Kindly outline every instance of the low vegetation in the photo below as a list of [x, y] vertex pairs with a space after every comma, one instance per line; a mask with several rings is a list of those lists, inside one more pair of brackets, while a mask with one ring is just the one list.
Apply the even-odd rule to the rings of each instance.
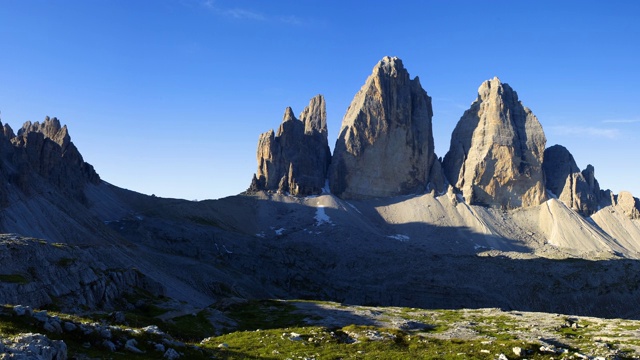
[[[240, 300], [219, 304], [185, 315], [169, 307], [180, 304], [146, 298], [143, 294], [136, 294], [128, 299], [138, 301], [137, 307], [117, 316], [112, 313], [94, 313], [80, 316], [51, 311], [47, 313], [36, 311], [33, 316], [21, 315], [11, 306], [0, 307], [0, 337], [9, 338], [27, 332], [41, 333], [53, 340], [63, 340], [67, 345], [70, 358], [124, 359], [159, 359], [168, 348], [174, 349], [182, 359], [361, 359], [367, 358], [396, 359], [575, 359], [585, 357], [605, 359], [630, 359], [638, 357], [640, 322], [624, 320], [608, 320], [570, 317], [548, 314], [505, 312], [495, 309], [459, 310], [427, 310], [407, 308], [384, 308], [344, 305], [325, 302], [265, 300], [246, 301]], [[41, 320], [43, 314], [63, 325], [70, 322], [76, 327], [71, 330], [49, 331]], [[140, 353], [130, 352], [122, 345], [133, 338]], [[108, 339], [117, 349], [108, 349], [101, 334], [105, 328], [110, 332]]]

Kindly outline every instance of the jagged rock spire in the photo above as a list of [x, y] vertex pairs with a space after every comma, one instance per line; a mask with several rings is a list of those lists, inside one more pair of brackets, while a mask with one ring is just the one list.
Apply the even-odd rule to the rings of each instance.
[[441, 191], [444, 181], [442, 177], [432, 178], [432, 174], [437, 174], [440, 165], [434, 153], [434, 145], [432, 131], [432, 112], [431, 99], [423, 89], [418, 78], [411, 80], [401, 60], [396, 57], [385, 57], [375, 67], [363, 86], [353, 99], [344, 117], [335, 148], [330, 173], [331, 192], [343, 198], [360, 198], [383, 197], [425, 192], [431, 182]]
[[599, 210], [601, 199], [605, 198], [601, 193], [600, 187], [595, 177], [593, 165], [588, 165], [582, 172], [578, 167], [571, 153], [564, 147], [560, 145], [555, 145], [545, 149], [544, 156], [543, 168], [545, 175], [546, 183], [546, 187], [564, 203], [569, 207], [585, 215], [590, 215]]
[[502, 83], [497, 77], [483, 83], [479, 88], [477, 98], [462, 116], [453, 132], [449, 151], [446, 155], [443, 162], [445, 174], [450, 182], [462, 193], [466, 201], [473, 204], [506, 208], [514, 208], [538, 205], [546, 199], [542, 163], [546, 140], [542, 127], [533, 113], [520, 102], [516, 93], [508, 84]]
[[331, 155], [328, 143], [328, 134], [326, 122], [326, 105], [322, 95], [316, 95], [302, 112], [299, 121], [288, 106], [276, 134], [273, 129], [260, 135], [257, 151], [258, 168], [249, 190], [269, 190], [301, 196], [321, 193], [324, 186]]

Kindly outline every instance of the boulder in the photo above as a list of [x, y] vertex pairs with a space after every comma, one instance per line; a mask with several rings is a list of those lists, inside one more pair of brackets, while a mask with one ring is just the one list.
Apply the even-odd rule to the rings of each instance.
[[542, 127], [533, 113], [519, 101], [517, 94], [508, 84], [501, 82], [497, 77], [483, 83], [478, 90], [478, 97], [460, 119], [453, 132], [449, 150], [443, 160], [444, 172], [449, 182], [461, 192], [466, 203], [508, 209], [538, 205], [546, 200], [544, 175], [542, 169], [542, 165], [546, 140]]
[[384, 57], [375, 67], [363, 86], [353, 99], [343, 119], [342, 126], [337, 140], [329, 173], [330, 186], [333, 194], [345, 199], [357, 199], [393, 196], [425, 192], [430, 184], [440, 192], [444, 190], [444, 180], [438, 171], [439, 165], [434, 152], [434, 144], [432, 132], [432, 110], [431, 99], [423, 89], [418, 78], [411, 79], [401, 60], [396, 57]]
[[290, 106], [286, 110], [281, 124], [276, 134], [273, 129], [260, 135], [257, 150], [258, 169], [252, 181], [249, 191], [268, 190], [277, 191], [281, 193], [288, 193], [295, 196], [302, 196], [320, 194], [325, 185], [328, 167], [331, 160], [331, 155], [328, 143], [328, 134], [326, 122], [326, 105], [322, 95], [316, 95], [300, 115], [300, 121], [295, 117]]
[[544, 154], [543, 169], [545, 174], [546, 186], [561, 201], [569, 207], [582, 214], [588, 216], [599, 210], [602, 194], [598, 183], [595, 177], [595, 171], [593, 166], [589, 165], [582, 171], [580, 171], [571, 153], [564, 147], [560, 145], [555, 145], [545, 149]]

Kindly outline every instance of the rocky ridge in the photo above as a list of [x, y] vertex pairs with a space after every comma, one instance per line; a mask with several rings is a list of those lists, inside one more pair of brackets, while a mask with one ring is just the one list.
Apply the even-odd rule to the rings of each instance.
[[444, 171], [451, 184], [461, 191], [466, 201], [470, 204], [499, 207], [509, 209], [539, 205], [546, 199], [545, 190], [545, 181], [542, 169], [542, 165], [546, 140], [542, 127], [533, 113], [520, 102], [516, 93], [508, 84], [502, 83], [497, 77], [483, 83], [478, 90], [478, 97], [460, 119], [452, 134], [450, 148], [443, 161]]
[[37, 122], [33, 123], [28, 121], [19, 129], [16, 135], [8, 124], [3, 125], [3, 132], [0, 136], [3, 149], [0, 167], [4, 178], [3, 185], [4, 189], [0, 193], [4, 193], [4, 204], [7, 204], [7, 192], [6, 185], [15, 186], [28, 196], [32, 192], [38, 192], [34, 185], [44, 181], [60, 190], [65, 194], [83, 202], [84, 198], [84, 185], [88, 183], [99, 184], [100, 178], [91, 165], [85, 162], [70, 138], [66, 125], [62, 126], [57, 118], [46, 117], [42, 123]]
[[611, 205], [611, 198], [606, 196], [608, 193], [600, 190], [600, 186], [594, 175], [595, 171], [593, 165], [588, 165], [584, 170], [580, 171], [571, 153], [564, 147], [560, 145], [555, 145], [545, 149], [544, 156], [543, 168], [545, 175], [547, 188], [561, 201], [571, 208], [587, 216], [592, 214], [604, 206]]

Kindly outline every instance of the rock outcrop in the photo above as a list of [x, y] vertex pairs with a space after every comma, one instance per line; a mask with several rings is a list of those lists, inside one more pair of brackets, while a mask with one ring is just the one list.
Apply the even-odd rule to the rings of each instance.
[[100, 178], [91, 165], [84, 161], [78, 150], [70, 139], [66, 125], [62, 126], [57, 118], [46, 117], [42, 123], [36, 123], [26, 122], [16, 135], [7, 124], [3, 127], [1, 148], [3, 148], [2, 160], [4, 169], [3, 173], [7, 178], [7, 182], [16, 186], [24, 193], [28, 195], [34, 192], [39, 192], [34, 188], [43, 180], [77, 200], [84, 201], [84, 187], [86, 183], [100, 184]]
[[630, 193], [626, 191], [621, 191], [616, 198], [616, 206], [628, 217], [632, 219], [640, 219], [640, 199], [636, 198]]
[[440, 165], [434, 153], [434, 145], [432, 131], [432, 110], [431, 99], [423, 89], [418, 78], [411, 79], [401, 60], [395, 57], [385, 57], [375, 67], [363, 86], [353, 99], [344, 117], [335, 148], [329, 174], [332, 193], [343, 198], [362, 198], [385, 197], [424, 192], [430, 184], [440, 192], [444, 189], [444, 181], [439, 170]]
[[503, 83], [497, 78], [483, 82], [478, 91], [478, 97], [460, 119], [452, 134], [450, 148], [443, 161], [445, 175], [451, 184], [461, 191], [467, 203], [508, 209], [538, 205], [546, 199], [544, 175], [542, 169], [542, 164], [546, 140], [542, 127], [534, 114], [519, 101], [517, 94], [508, 84]]
[[296, 119], [290, 107], [286, 109], [283, 120], [276, 134], [273, 130], [260, 135], [257, 151], [258, 168], [249, 190], [271, 190], [298, 196], [312, 195], [321, 193], [326, 181], [328, 167], [331, 160], [331, 155], [328, 143], [328, 136], [326, 120], [326, 105], [322, 95], [312, 98], [309, 104], [300, 115], [300, 120]]
[[564, 203], [569, 207], [579, 212], [584, 215], [590, 215], [599, 210], [601, 199], [606, 200], [595, 177], [594, 166], [588, 165], [582, 172], [578, 167], [571, 153], [564, 147], [560, 145], [555, 145], [545, 149], [544, 154], [543, 169], [545, 173], [546, 187]]

